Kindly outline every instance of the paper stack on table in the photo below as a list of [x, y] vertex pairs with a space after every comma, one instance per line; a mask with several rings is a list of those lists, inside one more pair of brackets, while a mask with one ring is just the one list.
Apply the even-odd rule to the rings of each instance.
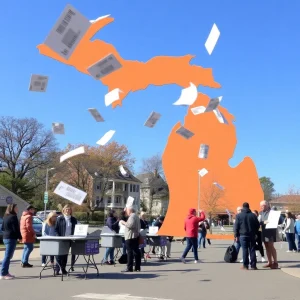
[[156, 125], [157, 121], [160, 119], [161, 115], [161, 114], [154, 112], [152, 112], [147, 120], [144, 124], [144, 126], [152, 128]]
[[121, 68], [122, 67], [121, 63], [117, 60], [114, 54], [110, 54], [105, 57], [101, 59], [89, 67], [88, 68], [88, 72], [97, 80], [98, 80], [104, 77]]
[[190, 139], [193, 135], [194, 137], [194, 133], [190, 131], [182, 126], [177, 130], [176, 129], [176, 133], [187, 139]]
[[88, 110], [97, 122], [104, 122], [104, 120], [102, 116], [100, 114], [96, 108], [89, 108]]
[[106, 133], [104, 135], [101, 139], [96, 142], [99, 145], [103, 146], [108, 143], [111, 138], [112, 138], [116, 131], [112, 130], [111, 130]]
[[85, 17], [71, 5], [67, 5], [64, 10], [47, 37], [44, 43], [46, 45], [62, 57], [66, 59], [69, 59], [76, 47], [91, 25], [90, 21]]
[[198, 96], [198, 94], [197, 87], [191, 82], [190, 81], [190, 85], [188, 88], [182, 89], [180, 98], [175, 102], [174, 101], [173, 105], [184, 105], [188, 106], [193, 104], [196, 100]]
[[208, 37], [206, 41], [205, 46], [206, 49], [209, 54], [210, 55], [211, 55], [219, 38], [220, 34], [220, 32], [216, 24], [213, 24], [213, 26]]
[[49, 77], [47, 76], [32, 74], [31, 76], [29, 88], [29, 91], [40, 92], [46, 92], [48, 81]]
[[62, 197], [79, 205], [81, 205], [87, 195], [87, 193], [71, 186], [61, 181], [54, 191], [54, 193]]
[[60, 157], [60, 163], [61, 163], [66, 160], [70, 158], [81, 154], [85, 154], [85, 148], [86, 147], [82, 146], [80, 147], [79, 147], [73, 150], [68, 152]]
[[112, 104], [114, 102], [120, 99], [120, 95], [118, 95], [122, 92], [119, 88], [115, 88], [117, 89], [114, 89], [105, 95], [105, 105], [108, 106]]
[[54, 134], [65, 134], [64, 124], [62, 123], [52, 123], [52, 130]]

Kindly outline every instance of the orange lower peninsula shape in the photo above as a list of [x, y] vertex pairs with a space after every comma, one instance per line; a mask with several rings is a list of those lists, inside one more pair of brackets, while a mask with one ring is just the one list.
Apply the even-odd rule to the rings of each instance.
[[[208, 184], [213, 179], [225, 187], [228, 201], [228, 209], [233, 210], [243, 202], [247, 201], [254, 207], [263, 197], [254, 163], [247, 157], [238, 167], [232, 168], [228, 165], [228, 161], [233, 155], [236, 144], [236, 137], [235, 128], [232, 122], [233, 117], [224, 109], [220, 109], [228, 120], [230, 125], [220, 124], [212, 112], [194, 116], [189, 109], [184, 126], [195, 134], [189, 141], [174, 132], [180, 127], [179, 123], [175, 125], [169, 137], [163, 157], [163, 164], [170, 191], [170, 202], [167, 216], [159, 233], [165, 235], [184, 236], [184, 221], [189, 208], [197, 208], [198, 170], [204, 167], [210, 172], [202, 179], [201, 188], [205, 189]], [[218, 89], [221, 85], [214, 80], [211, 68], [206, 68], [189, 64], [194, 55], [187, 55], [180, 57], [158, 56], [153, 58], [146, 62], [124, 60], [112, 45], [100, 40], [90, 40], [100, 29], [114, 21], [110, 16], [92, 23], [89, 29], [76, 48], [71, 57], [67, 60], [63, 58], [44, 44], [38, 45], [40, 53], [63, 63], [74, 67], [79, 71], [89, 75], [88, 68], [109, 54], [114, 54], [123, 67], [99, 80], [108, 87], [108, 92], [118, 87], [122, 92], [119, 101], [113, 102], [113, 107], [122, 104], [122, 100], [131, 92], [145, 89], [150, 85], [162, 86], [168, 84], [176, 84], [184, 88], [189, 87], [191, 81], [196, 87], [200, 85]], [[202, 160], [198, 158], [199, 147], [202, 142], [210, 146], [208, 160]], [[207, 105], [210, 97], [200, 94], [194, 106]]]

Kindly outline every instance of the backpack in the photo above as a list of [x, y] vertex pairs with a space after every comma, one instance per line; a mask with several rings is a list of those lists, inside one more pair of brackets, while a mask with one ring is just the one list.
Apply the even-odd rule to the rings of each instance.
[[127, 264], [127, 254], [123, 254], [119, 259], [118, 262], [121, 264]]
[[224, 261], [228, 263], [232, 263], [236, 262], [238, 255], [236, 248], [234, 245], [232, 245], [227, 248], [224, 258]]

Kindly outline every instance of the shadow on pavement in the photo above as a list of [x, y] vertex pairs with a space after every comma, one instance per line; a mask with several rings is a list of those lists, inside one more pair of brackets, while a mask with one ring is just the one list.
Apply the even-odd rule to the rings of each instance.
[[[155, 272], [179, 272], [183, 273], [194, 272], [199, 272], [199, 269], [180, 269], [182, 270], [176, 269], [161, 269], [159, 270], [155, 270]], [[153, 270], [148, 270], [150, 271], [143, 271], [143, 273], [153, 272]]]
[[[134, 279], [151, 279], [155, 278], [160, 277], [160, 275], [154, 274], [146, 274], [142, 272], [140, 273], [125, 273], [127, 274], [119, 273], [111, 273], [99, 274], [99, 278], [95, 275], [94, 274], [93, 278], [97, 279], [109, 279], [107, 280], [115, 279], [120, 280], [129, 279], [127, 280]], [[89, 279], [92, 276], [88, 276]]]

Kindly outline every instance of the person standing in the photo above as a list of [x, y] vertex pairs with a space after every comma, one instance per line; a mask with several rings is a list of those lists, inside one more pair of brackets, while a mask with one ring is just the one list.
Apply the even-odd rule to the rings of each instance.
[[[77, 219], [76, 218], [72, 216], [72, 209], [70, 205], [66, 205], [63, 207], [62, 214], [57, 219], [55, 226], [55, 232], [56, 236], [67, 236], [74, 235], [75, 227], [77, 223]], [[68, 254], [66, 255], [61, 255], [56, 257], [57, 264], [56, 267], [56, 275], [59, 275], [60, 268], [61, 270], [63, 275], [67, 275], [68, 273], [66, 270], [67, 262], [68, 258]], [[72, 255], [71, 262], [71, 267], [73, 270], [74, 260], [75, 256]]]
[[[55, 229], [55, 227], [57, 216], [56, 212], [50, 212], [48, 215], [46, 220], [44, 221], [42, 229], [42, 236], [56, 236]], [[46, 265], [47, 261], [47, 256], [42, 255], [42, 267], [44, 267]], [[50, 262], [53, 267], [54, 264], [54, 256], [50, 256]]]
[[259, 216], [259, 220], [262, 227], [262, 239], [265, 245], [267, 255], [268, 259], [268, 263], [262, 267], [265, 268], [278, 269], [277, 252], [274, 246], [274, 244], [276, 241], [277, 232], [277, 228], [266, 228], [266, 224], [268, 223], [268, 219], [270, 211], [271, 211], [270, 206], [268, 202], [264, 200], [260, 202], [261, 211]]
[[29, 264], [29, 257], [32, 251], [33, 251], [34, 243], [36, 239], [36, 234], [33, 227], [33, 214], [34, 216], [36, 210], [33, 206], [29, 205], [26, 210], [27, 211], [24, 211], [21, 217], [20, 225], [20, 229], [22, 237], [22, 241], [24, 244], [24, 248], [21, 262], [21, 266], [22, 268], [26, 268], [33, 267], [33, 265]]
[[199, 227], [198, 240], [198, 246], [199, 250], [201, 247], [201, 243], [203, 239], [203, 248], [207, 248], [205, 247], [206, 245], [205, 241], [206, 239], [207, 231], [209, 228], [209, 224], [207, 220], [204, 220], [204, 221], [200, 223]]
[[[149, 227], [148, 222], [146, 220], [146, 213], [142, 211], [140, 215], [140, 225], [142, 230], [147, 230]], [[141, 247], [141, 255], [144, 259], [145, 254], [145, 250], [144, 247]], [[151, 258], [149, 254], [147, 254], [147, 258]]]
[[[241, 247], [240, 240], [235, 238], [234, 243], [234, 245], [237, 251], [237, 255], [238, 255]], [[236, 216], [237, 218], [237, 215], [241, 213], [242, 208], [239, 206], [238, 208], [237, 206], [237, 211]], [[236, 219], [235, 218], [234, 227], [233, 225], [233, 230], [235, 230], [236, 223]], [[239, 262], [242, 263], [243, 263], [243, 259]]]
[[198, 236], [198, 224], [204, 220], [205, 220], [205, 216], [204, 212], [200, 210], [199, 213], [200, 213], [200, 217], [196, 217], [196, 210], [193, 208], [191, 208], [187, 217], [185, 221], [184, 230], [185, 228], [186, 233], [187, 245], [181, 257], [181, 262], [186, 263], [185, 259], [188, 253], [191, 249], [193, 246], [194, 252], [193, 250], [195, 262], [193, 263], [198, 263], [198, 254], [197, 250]]
[[298, 252], [300, 252], [300, 213], [297, 217], [295, 224], [295, 235], [298, 242]]
[[[116, 217], [116, 212], [113, 210], [111, 210], [108, 215], [108, 217], [106, 221], [106, 226], [117, 233], [119, 233], [119, 221]], [[106, 248], [106, 251], [103, 259], [103, 263], [110, 265], [114, 265], [115, 264], [114, 259], [114, 252], [115, 248], [113, 247], [108, 247], [110, 248]], [[110, 261], [108, 261], [108, 257], [110, 257]]]
[[286, 223], [285, 227], [283, 231], [286, 235], [287, 240], [289, 248], [287, 252], [297, 252], [297, 248], [295, 242], [295, 222], [291, 213], [292, 212], [287, 212], [286, 215]]
[[255, 214], [252, 213], [250, 209], [249, 204], [245, 202], [241, 211], [236, 217], [236, 221], [235, 226], [234, 233], [236, 240], [239, 240], [243, 251], [243, 265], [242, 270], [248, 270], [249, 262], [249, 251], [251, 260], [250, 264], [252, 270], [257, 270], [256, 263], [257, 263], [255, 250], [256, 244], [256, 238], [258, 234], [259, 228], [259, 222]]
[[[264, 250], [262, 242], [262, 235], [261, 228], [260, 226], [258, 233], [256, 241], [257, 248], [256, 248], [259, 252], [261, 256], [261, 262], [266, 262], [264, 255]], [[259, 215], [259, 214], [257, 210], [254, 210], [253, 212], [257, 217], [258, 219]]]
[[16, 204], [8, 205], [4, 216], [2, 225], [1, 229], [3, 233], [3, 242], [5, 246], [5, 251], [4, 258], [2, 261], [1, 270], [1, 274], [0, 279], [7, 280], [13, 279], [15, 277], [9, 273], [10, 262], [14, 254], [15, 248], [16, 250], [17, 241], [22, 239], [18, 218], [17, 219], [18, 208]]
[[127, 222], [121, 220], [120, 223], [125, 226], [125, 231], [124, 235], [127, 253], [127, 268], [121, 272], [133, 272], [133, 261], [135, 258], [135, 271], [141, 271], [141, 253], [139, 247], [140, 225], [140, 220], [136, 213], [136, 211], [133, 205], [126, 205], [126, 213], [129, 218], [128, 218]]

